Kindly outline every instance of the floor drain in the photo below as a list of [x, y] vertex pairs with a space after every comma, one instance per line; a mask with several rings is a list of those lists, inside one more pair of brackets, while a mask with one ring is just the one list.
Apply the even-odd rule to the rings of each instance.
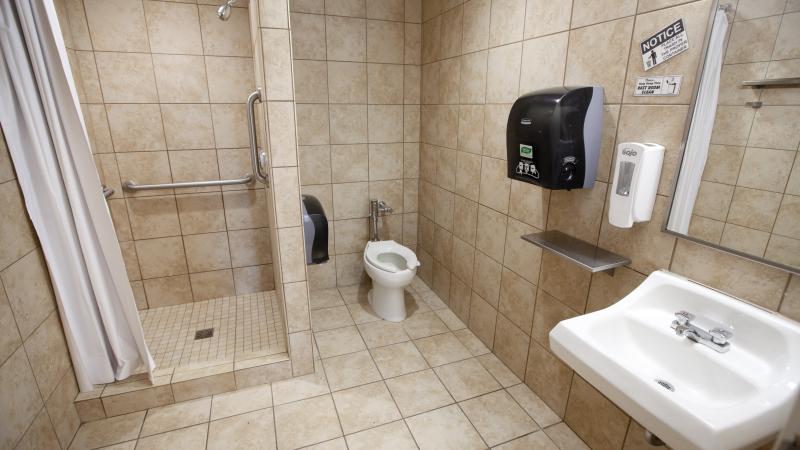
[[655, 379], [656, 383], [668, 390], [674, 392], [675, 390], [675, 386], [670, 383], [664, 380], [660, 379]]
[[205, 339], [208, 338], [213, 337], [214, 332], [214, 328], [209, 328], [205, 329], [197, 330], [195, 334], [195, 340]]

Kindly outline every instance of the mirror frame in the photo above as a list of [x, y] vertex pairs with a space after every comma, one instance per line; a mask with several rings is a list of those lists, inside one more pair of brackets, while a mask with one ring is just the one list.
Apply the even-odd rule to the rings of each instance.
[[673, 231], [668, 228], [669, 219], [673, 209], [676, 190], [683, 166], [686, 146], [694, 113], [702, 77], [704, 72], [709, 42], [716, 12], [720, 7], [720, 2], [726, 0], [715, 0], [711, 2], [711, 7], [708, 15], [706, 32], [703, 41], [703, 46], [695, 80], [691, 101], [685, 122], [683, 136], [679, 150], [680, 154], [677, 163], [677, 168], [672, 185], [669, 207], [666, 217], [662, 226], [662, 232], [686, 240], [730, 254], [797, 275], [800, 275], [800, 267], [790, 266], [746, 253], [685, 234]]

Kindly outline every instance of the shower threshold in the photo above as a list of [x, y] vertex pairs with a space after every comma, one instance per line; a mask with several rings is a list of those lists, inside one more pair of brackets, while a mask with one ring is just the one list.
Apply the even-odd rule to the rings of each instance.
[[91, 392], [79, 393], [75, 401], [82, 422], [116, 416], [274, 381], [291, 377], [291, 365], [287, 351], [285, 324], [281, 306], [274, 290], [139, 311], [146, 341], [157, 366], [152, 384], [146, 373], [138, 373], [125, 380], [98, 386]]

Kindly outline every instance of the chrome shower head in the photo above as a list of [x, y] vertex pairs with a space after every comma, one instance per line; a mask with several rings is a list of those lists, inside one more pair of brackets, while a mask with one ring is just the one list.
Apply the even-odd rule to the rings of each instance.
[[231, 7], [237, 0], [227, 0], [224, 4], [219, 6], [217, 10], [217, 14], [220, 20], [226, 21], [230, 18]]

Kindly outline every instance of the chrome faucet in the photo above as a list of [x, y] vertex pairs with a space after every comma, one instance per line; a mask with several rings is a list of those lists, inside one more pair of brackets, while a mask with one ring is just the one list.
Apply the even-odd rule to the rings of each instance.
[[379, 215], [385, 213], [390, 213], [394, 210], [386, 204], [385, 201], [379, 200], [370, 200], [370, 212], [371, 232], [370, 241], [379, 241]]
[[692, 314], [685, 311], [679, 311], [675, 313], [675, 320], [672, 321], [671, 326], [677, 335], [685, 337], [696, 343], [699, 343], [712, 349], [720, 353], [724, 353], [730, 350], [731, 345], [729, 339], [733, 337], [732, 333], [721, 326], [708, 320], [702, 320], [708, 322], [711, 326], [704, 329], [691, 322], [697, 318]]

